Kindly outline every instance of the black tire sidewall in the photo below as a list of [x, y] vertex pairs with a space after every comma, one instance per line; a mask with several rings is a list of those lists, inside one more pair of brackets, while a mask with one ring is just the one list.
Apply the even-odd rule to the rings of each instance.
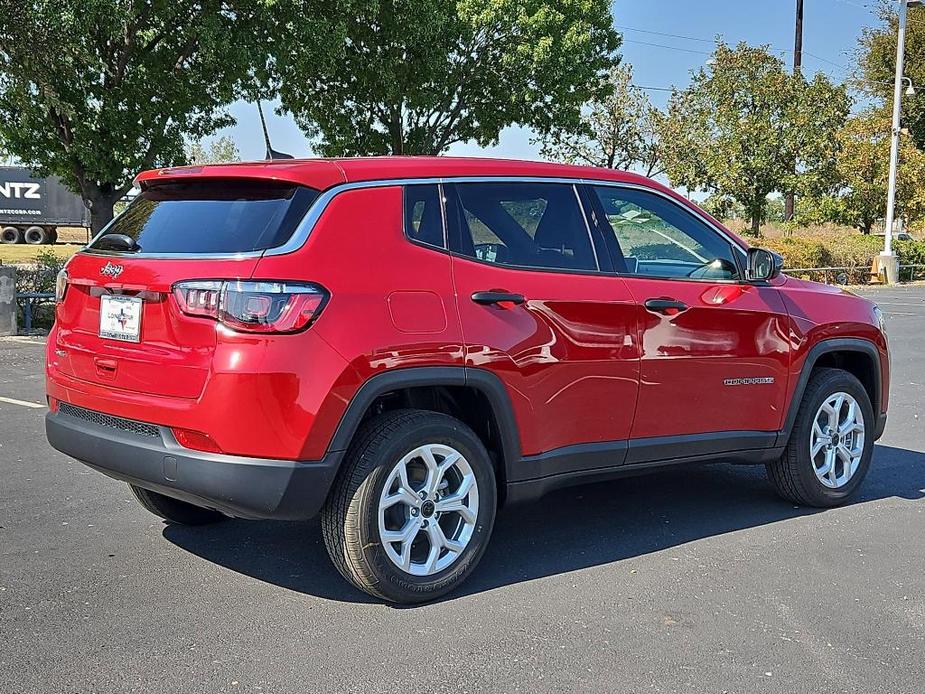
[[[814, 497], [814, 502], [822, 507], [840, 504], [854, 494], [865, 478], [871, 462], [874, 442], [873, 432], [875, 424], [873, 411], [868, 394], [859, 380], [847, 372], [831, 369], [820, 378], [812, 382], [805, 395], [800, 415], [789, 445], [795, 447], [796, 472], [805, 490]], [[836, 392], [849, 393], [861, 407], [865, 428], [864, 447], [859, 467], [846, 485], [836, 489], [827, 487], [817, 478], [809, 452], [809, 445], [814, 418], [823, 402]]]
[[[45, 228], [34, 226], [28, 228], [22, 232], [22, 237], [24, 242], [30, 245], [42, 245], [48, 243], [49, 234]], [[36, 236], [35, 240], [29, 240], [30, 233]]]
[[[13, 226], [14, 232], [9, 232], [10, 227], [3, 227], [0, 231], [2, 234], [2, 238], [0, 238], [1, 243], [11, 245], [21, 243], [23, 239], [23, 231]], [[7, 238], [7, 234], [9, 234], [9, 238]]]
[[[378, 581], [377, 589], [389, 598], [400, 602], [418, 602], [436, 598], [448, 592], [465, 579], [479, 561], [488, 543], [493, 526], [497, 500], [495, 477], [488, 453], [481, 441], [467, 426], [451, 417], [434, 413], [427, 423], [393, 437], [375, 451], [364, 451], [360, 455], [373, 454], [375, 458], [374, 464], [368, 475], [357, 491], [361, 521], [359, 525], [360, 540], [368, 567]], [[426, 577], [407, 574], [392, 563], [386, 554], [378, 531], [378, 506], [383, 487], [395, 464], [409, 452], [424, 444], [445, 444], [459, 451], [471, 466], [478, 486], [479, 506], [475, 530], [463, 554], [450, 566], [438, 573]]]

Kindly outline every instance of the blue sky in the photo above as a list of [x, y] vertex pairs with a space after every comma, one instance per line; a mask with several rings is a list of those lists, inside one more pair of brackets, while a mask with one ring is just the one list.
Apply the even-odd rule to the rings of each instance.
[[[687, 85], [691, 71], [702, 65], [711, 50], [713, 38], [719, 33], [729, 43], [769, 44], [780, 51], [785, 61], [791, 64], [796, 0], [616, 0], [613, 4], [614, 23], [623, 35], [624, 41], [621, 51], [624, 62], [633, 65], [635, 83], [642, 86], [667, 88]], [[862, 28], [878, 23], [873, 11], [874, 0], [804, 0], [804, 70], [808, 72], [822, 71], [839, 81], [844, 80]], [[232, 136], [245, 159], [263, 158], [264, 146], [255, 105], [239, 102], [230, 107], [239, 124], [220, 132]], [[495, 156], [531, 159], [538, 158], [537, 149], [530, 141], [530, 132], [521, 128], [509, 128], [502, 132], [498, 147], [480, 148], [473, 145], [456, 145], [449, 154]], [[309, 143], [290, 117], [277, 115], [265, 105], [268, 124], [275, 149], [299, 156], [311, 156]], [[657, 106], [665, 106], [668, 93], [652, 90], [647, 93]]]

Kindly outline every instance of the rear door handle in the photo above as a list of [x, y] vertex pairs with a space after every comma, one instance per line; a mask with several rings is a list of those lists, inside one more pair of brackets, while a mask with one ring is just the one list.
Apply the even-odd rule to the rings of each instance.
[[473, 302], [484, 305], [489, 305], [494, 304], [501, 305], [508, 304], [519, 305], [524, 304], [526, 300], [524, 296], [520, 294], [512, 293], [501, 290], [489, 290], [487, 291], [479, 291], [472, 294], [471, 298]]
[[678, 300], [669, 298], [653, 298], [645, 301], [645, 308], [650, 311], [670, 315], [678, 313], [687, 310], [688, 306], [684, 303]]

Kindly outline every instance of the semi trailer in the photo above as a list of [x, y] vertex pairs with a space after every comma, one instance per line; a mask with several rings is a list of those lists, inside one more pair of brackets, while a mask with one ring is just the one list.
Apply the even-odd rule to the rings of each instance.
[[0, 167], [0, 242], [5, 244], [26, 243], [35, 245], [53, 243], [57, 240], [58, 227], [90, 227], [89, 211], [80, 197], [65, 187], [58, 177], [36, 177], [30, 169], [19, 167]]

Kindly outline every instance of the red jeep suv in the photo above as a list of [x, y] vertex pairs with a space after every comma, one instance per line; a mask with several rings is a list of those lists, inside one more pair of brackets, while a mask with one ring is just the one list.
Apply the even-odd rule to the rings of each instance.
[[555, 164], [479, 159], [391, 157], [252, 163], [152, 170], [138, 176], [138, 198], [66, 265], [57, 287], [57, 322], [47, 342], [48, 439], [55, 448], [130, 486], [141, 505], [170, 522], [198, 525], [226, 518], [305, 519], [320, 514], [324, 540], [336, 568], [359, 589], [392, 602], [432, 600], [458, 586], [475, 567], [488, 543], [497, 509], [565, 485], [594, 482], [661, 466], [709, 462], [765, 464], [773, 486], [791, 502], [816, 506], [841, 504], [857, 492], [886, 421], [890, 359], [880, 311], [873, 303], [844, 291], [781, 275], [781, 257], [749, 246], [688, 201], [656, 182], [632, 174]]

